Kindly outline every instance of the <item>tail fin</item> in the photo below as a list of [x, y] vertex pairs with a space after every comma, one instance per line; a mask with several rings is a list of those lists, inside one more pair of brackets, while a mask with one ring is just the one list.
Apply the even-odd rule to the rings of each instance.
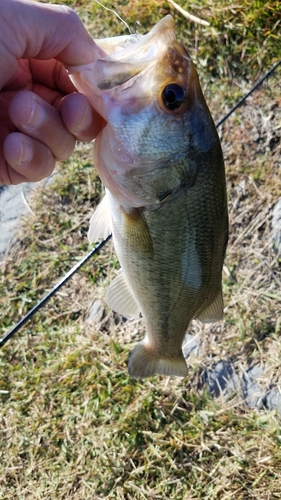
[[186, 363], [182, 353], [178, 358], [160, 358], [148, 352], [144, 345], [144, 341], [142, 341], [134, 348], [129, 357], [128, 368], [129, 374], [134, 378], [143, 378], [155, 375], [157, 374], [170, 375], [185, 377], [188, 372]]

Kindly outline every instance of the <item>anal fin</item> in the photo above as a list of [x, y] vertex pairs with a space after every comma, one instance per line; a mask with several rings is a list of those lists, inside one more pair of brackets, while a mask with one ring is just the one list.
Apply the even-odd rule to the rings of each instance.
[[170, 376], [178, 376], [183, 377], [187, 376], [188, 372], [187, 366], [182, 352], [177, 358], [168, 358], [158, 357], [154, 354], [149, 352], [149, 351], [145, 346], [145, 341], [142, 341], [134, 348], [129, 357], [128, 368], [129, 374], [134, 378], [143, 378], [159, 374]]
[[223, 302], [222, 291], [220, 290], [211, 304], [206, 308], [198, 315], [196, 319], [198, 319], [203, 323], [212, 323], [221, 320], [223, 316], [223, 307], [224, 309]]
[[97, 207], [90, 221], [90, 226], [88, 232], [88, 239], [90, 243], [92, 243], [105, 238], [110, 235], [112, 231], [111, 226], [111, 217], [107, 194], [104, 197]]
[[140, 308], [131, 290], [130, 289], [122, 269], [120, 269], [117, 275], [111, 283], [107, 291], [105, 299], [109, 307], [115, 311], [121, 314], [128, 319], [138, 318], [140, 315]]

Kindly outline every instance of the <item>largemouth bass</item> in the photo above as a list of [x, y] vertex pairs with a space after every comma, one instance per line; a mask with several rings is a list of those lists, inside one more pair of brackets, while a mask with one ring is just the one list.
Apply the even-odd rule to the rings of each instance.
[[223, 307], [221, 278], [228, 233], [228, 220], [224, 164], [220, 143], [215, 126], [202, 93], [196, 70], [188, 52], [176, 38], [172, 16], [165, 16], [145, 37], [134, 35], [98, 41], [103, 56], [91, 65], [71, 69], [73, 82], [79, 91], [83, 92], [105, 120], [105, 126], [94, 143], [94, 163], [106, 188], [106, 195], [91, 219], [89, 241], [96, 241], [112, 232], [114, 245], [122, 268], [109, 287], [106, 297], [109, 306], [128, 318], [143, 316], [147, 335], [130, 354], [128, 366], [130, 375], [138, 378], [158, 374], [187, 376], [187, 367], [182, 351], [182, 343], [190, 321], [195, 318], [207, 323], [222, 319]]

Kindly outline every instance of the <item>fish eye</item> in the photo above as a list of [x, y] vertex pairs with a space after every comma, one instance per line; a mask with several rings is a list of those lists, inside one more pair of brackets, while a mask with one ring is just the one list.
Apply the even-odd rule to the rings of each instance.
[[164, 89], [162, 93], [162, 96], [163, 102], [166, 108], [172, 111], [173, 111], [179, 108], [184, 100], [185, 94], [184, 90], [180, 85], [172, 83], [172, 84], [167, 85]]

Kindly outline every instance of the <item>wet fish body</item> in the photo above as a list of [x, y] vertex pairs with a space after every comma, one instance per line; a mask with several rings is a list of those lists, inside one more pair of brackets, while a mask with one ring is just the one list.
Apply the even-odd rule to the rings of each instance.
[[[106, 196], [92, 218], [89, 233], [90, 240], [95, 241], [112, 231], [114, 244], [121, 267], [120, 271], [109, 287], [106, 297], [109, 306], [129, 318], [143, 315], [146, 331], [145, 339], [134, 348], [129, 359], [129, 373], [134, 377], [146, 377], [157, 373], [186, 376], [187, 368], [182, 352], [182, 343], [190, 321], [196, 317], [205, 323], [221, 319], [223, 312], [221, 281], [222, 267], [227, 242], [228, 224], [224, 164], [219, 138], [201, 90], [196, 70], [185, 48], [176, 40], [172, 17], [167, 16], [142, 38], [115, 43], [112, 54], [96, 61], [92, 67], [80, 68], [72, 77], [77, 88], [86, 94], [107, 123], [94, 145], [94, 162], [106, 187]], [[107, 40], [101, 47], [111, 50]]]

